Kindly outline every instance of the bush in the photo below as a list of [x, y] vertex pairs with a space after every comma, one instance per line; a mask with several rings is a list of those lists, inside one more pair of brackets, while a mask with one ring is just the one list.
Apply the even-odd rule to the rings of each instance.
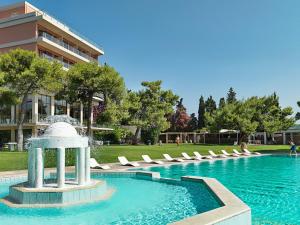
[[156, 128], [151, 128], [147, 129], [143, 129], [141, 133], [141, 140], [146, 144], [153, 144], [151, 145], [157, 144], [158, 140], [159, 140], [160, 130]]

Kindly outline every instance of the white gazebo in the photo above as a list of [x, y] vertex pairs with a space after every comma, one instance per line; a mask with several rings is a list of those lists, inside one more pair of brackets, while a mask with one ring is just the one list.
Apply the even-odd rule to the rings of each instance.
[[74, 185], [88, 185], [90, 182], [90, 148], [88, 145], [88, 137], [84, 137], [79, 135], [76, 130], [71, 124], [64, 122], [57, 122], [52, 124], [45, 130], [44, 134], [36, 138], [29, 139], [28, 169], [28, 186], [31, 188], [42, 188], [44, 185], [44, 162], [43, 151], [46, 149], [50, 149], [56, 151], [57, 157], [57, 183], [56, 187], [61, 188], [65, 188], [65, 149], [68, 148], [74, 149], [76, 155], [75, 174], [75, 180]]

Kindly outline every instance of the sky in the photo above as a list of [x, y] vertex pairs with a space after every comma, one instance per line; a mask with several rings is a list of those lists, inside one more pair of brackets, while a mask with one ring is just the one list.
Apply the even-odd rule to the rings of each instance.
[[[182, 98], [189, 113], [197, 113], [199, 98], [202, 94], [206, 98], [212, 95], [218, 103], [220, 97], [226, 96], [227, 90], [232, 86], [240, 99], [255, 95], [260, 96], [268, 95], [276, 91], [279, 96], [282, 106], [292, 106], [295, 111], [299, 110], [296, 103], [300, 98], [299, 92], [300, 72], [300, 0], [148, 0], [29, 0], [30, 3], [54, 16], [104, 48], [105, 54], [99, 61], [107, 63], [116, 68], [124, 78], [128, 89], [139, 90], [141, 81], [162, 80], [164, 88], [171, 89]], [[14, 0], [1, 0], [0, 5], [14, 3]]]

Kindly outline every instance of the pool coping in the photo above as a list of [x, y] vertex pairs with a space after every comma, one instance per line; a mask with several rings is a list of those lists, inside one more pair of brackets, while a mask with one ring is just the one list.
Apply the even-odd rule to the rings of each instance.
[[225, 221], [240, 215], [243, 214], [247, 214], [247, 221], [243, 221], [243, 225], [251, 225], [251, 208], [247, 205], [217, 180], [214, 178], [203, 177], [191, 176], [183, 176], [180, 180], [186, 181], [199, 182], [203, 182], [215, 195], [224, 205], [224, 206], [190, 217], [184, 219], [170, 224], [175, 225], [209, 225], [221, 223]]

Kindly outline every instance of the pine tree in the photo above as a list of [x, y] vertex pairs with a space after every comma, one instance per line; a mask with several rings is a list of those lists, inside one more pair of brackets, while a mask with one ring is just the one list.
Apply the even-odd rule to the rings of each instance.
[[206, 112], [210, 114], [211, 114], [215, 111], [217, 107], [216, 108], [216, 103], [212, 96], [210, 96], [207, 100], [205, 104], [206, 106]]
[[226, 104], [225, 98], [223, 96], [221, 99], [220, 97], [219, 104], [218, 108], [223, 108]]
[[196, 116], [195, 113], [192, 113], [190, 116], [190, 120], [188, 124], [188, 131], [194, 131], [196, 130], [198, 125], [198, 121]]
[[[300, 112], [297, 112], [295, 118], [297, 119], [295, 120], [300, 120]], [[297, 102], [298, 107], [300, 107], [300, 101]]]
[[230, 104], [235, 103], [237, 101], [236, 96], [236, 94], [233, 88], [231, 86], [227, 94], [227, 103]]
[[203, 96], [201, 96], [199, 100], [198, 116], [198, 128], [200, 129], [204, 127], [205, 127], [205, 120], [204, 115], [206, 110], [205, 109], [205, 101]]

